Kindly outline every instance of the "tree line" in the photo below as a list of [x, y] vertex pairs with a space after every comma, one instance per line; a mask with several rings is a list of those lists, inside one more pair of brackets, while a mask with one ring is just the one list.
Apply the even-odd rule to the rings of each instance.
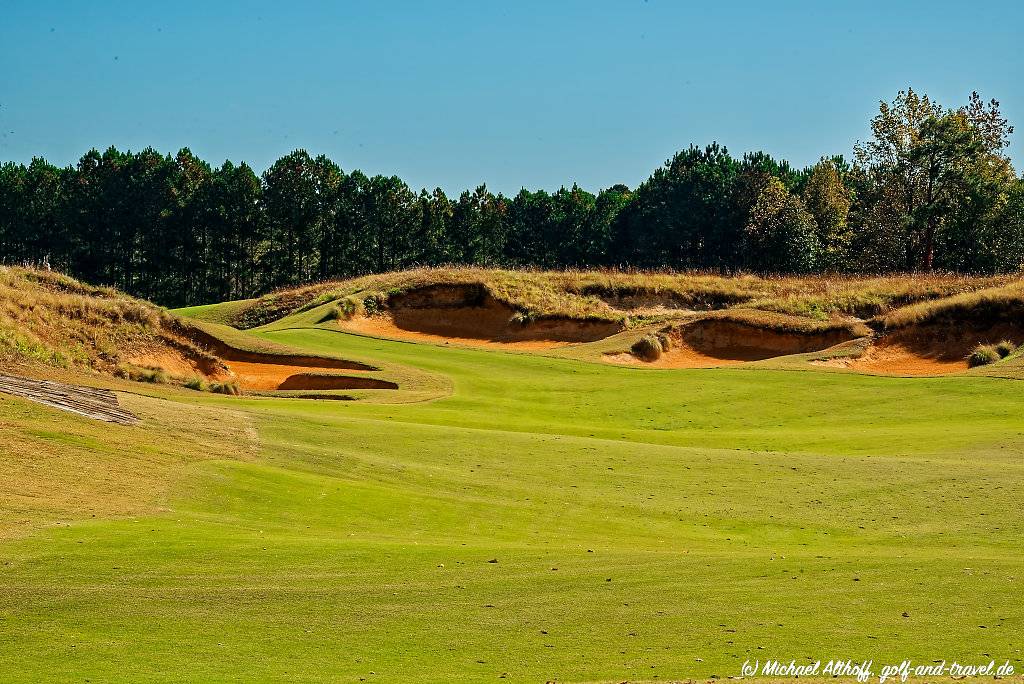
[[576, 186], [554, 192], [522, 190], [513, 196], [490, 192], [484, 185], [450, 198], [440, 189], [415, 191], [398, 177], [346, 172], [328, 158], [297, 150], [279, 159], [260, 176], [244, 163], [213, 167], [185, 149], [170, 157], [151, 149], [133, 152], [89, 150], [74, 166], [59, 168], [42, 159], [0, 165], [0, 260], [9, 263], [43, 263], [92, 283], [109, 285], [169, 306], [249, 297], [284, 286], [423, 265], [458, 264], [523, 267], [605, 267], [771, 273], [951, 271], [977, 273], [1014, 272], [1024, 265], [1024, 179], [1018, 178], [1005, 152], [1012, 130], [995, 100], [984, 102], [975, 92], [964, 106], [949, 109], [909, 89], [881, 106], [871, 123], [872, 139], [856, 146], [851, 160], [835, 155], [801, 170], [761, 152], [735, 157], [718, 144], [680, 151], [634, 190], [619, 184], [593, 194]]

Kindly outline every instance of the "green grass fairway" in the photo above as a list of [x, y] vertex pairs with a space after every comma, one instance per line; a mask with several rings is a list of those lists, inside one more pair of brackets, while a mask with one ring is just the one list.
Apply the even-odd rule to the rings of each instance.
[[0, 681], [229, 682], [648, 681], [738, 675], [745, 659], [874, 659], [876, 663], [958, 658], [971, 663], [1008, 660], [1024, 670], [1024, 513], [1024, 383], [984, 377], [888, 378], [837, 372], [758, 369], [663, 371], [614, 367], [563, 358], [390, 342], [313, 328], [261, 331], [257, 336], [314, 352], [377, 361], [448, 388], [438, 400], [386, 403], [230, 397], [151, 387], [143, 389], [179, 414], [194, 406], [198, 420], [223, 414], [246, 424], [259, 445], [229, 458], [232, 430], [172, 431], [177, 423], [107, 426], [7, 397], [0, 400], [0, 438], [24, 453], [65, 453], [69, 472], [141, 435], [177, 444], [173, 479], [147, 510], [128, 516], [82, 515], [0, 541]]

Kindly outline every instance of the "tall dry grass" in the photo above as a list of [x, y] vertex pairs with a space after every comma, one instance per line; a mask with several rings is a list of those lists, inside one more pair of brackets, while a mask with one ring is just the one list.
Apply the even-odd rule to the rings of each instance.
[[112, 373], [124, 360], [125, 353], [147, 345], [165, 345], [170, 341], [176, 321], [173, 316], [153, 305], [110, 289], [89, 286], [61, 274], [28, 268], [0, 266], [0, 361], [8, 365], [32, 362], [65, 368], [80, 367]]

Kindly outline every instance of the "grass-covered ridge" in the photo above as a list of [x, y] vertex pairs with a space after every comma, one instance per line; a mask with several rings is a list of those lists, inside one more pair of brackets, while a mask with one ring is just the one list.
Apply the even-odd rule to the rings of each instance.
[[844, 333], [853, 338], [871, 335], [871, 329], [863, 322], [849, 318], [834, 318], [820, 319], [757, 309], [737, 308], [706, 313], [698, 319], [703, 322], [718, 321], [747, 327], [755, 331], [764, 331], [787, 334], [806, 335], [836, 333]]
[[940, 300], [922, 302], [897, 310], [881, 318], [886, 329], [898, 329], [914, 325], [969, 323], [971, 324], [992, 325], [1002, 323], [1014, 323], [1019, 325], [1024, 318], [1024, 282], [1017, 280], [1001, 286], [979, 289], [966, 292]]
[[[266, 393], [280, 390], [291, 396], [309, 396], [398, 402], [429, 400], [450, 392], [449, 379], [397, 364], [379, 365], [372, 357], [348, 359], [329, 352], [312, 356], [307, 351], [245, 333], [227, 325], [184, 317], [110, 288], [93, 287], [52, 271], [14, 267], [0, 267], [0, 373], [62, 380], [73, 383], [139, 389], [139, 383], [172, 385], [198, 391], [232, 394], [243, 392]], [[257, 377], [266, 372], [280, 374], [279, 382], [269, 381], [265, 388]], [[377, 388], [394, 390], [384, 399]]]
[[244, 328], [260, 327], [292, 313], [337, 301], [341, 314], [367, 302], [371, 312], [397, 294], [434, 285], [482, 285], [492, 297], [529, 316], [545, 316], [616, 321], [642, 320], [674, 310], [754, 309], [820, 320], [841, 316], [871, 318], [914, 303], [926, 302], [1019, 282], [1018, 277], [971, 277], [952, 275], [917, 275], [874, 277], [793, 277], [723, 276], [699, 273], [623, 273], [611, 271], [526, 271], [457, 267], [409, 270], [317, 284], [283, 290], [255, 299], [183, 310], [196, 317]]
[[190, 343], [179, 319], [159, 307], [108, 288], [90, 286], [58, 273], [45, 270], [0, 266], [0, 364], [7, 367], [30, 364], [124, 375], [145, 370], [134, 368], [134, 362], [145, 353], [162, 350], [175, 354], [183, 354], [213, 368], [220, 364], [217, 358]]

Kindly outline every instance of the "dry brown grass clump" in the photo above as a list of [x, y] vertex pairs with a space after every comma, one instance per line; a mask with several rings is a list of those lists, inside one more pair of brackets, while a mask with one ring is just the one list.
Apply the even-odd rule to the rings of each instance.
[[660, 358], [665, 348], [660, 339], [654, 335], [645, 335], [635, 342], [631, 347], [631, 351], [634, 356], [644, 361], [655, 361]]
[[1018, 349], [1017, 345], [1011, 341], [1005, 340], [995, 344], [979, 344], [973, 349], [967, 358], [968, 366], [973, 368], [980, 366], [993, 364], [1009, 356]]
[[994, 363], [1000, 360], [1000, 356], [994, 345], [984, 345], [982, 344], [975, 347], [967, 358], [968, 366], [973, 368]]

